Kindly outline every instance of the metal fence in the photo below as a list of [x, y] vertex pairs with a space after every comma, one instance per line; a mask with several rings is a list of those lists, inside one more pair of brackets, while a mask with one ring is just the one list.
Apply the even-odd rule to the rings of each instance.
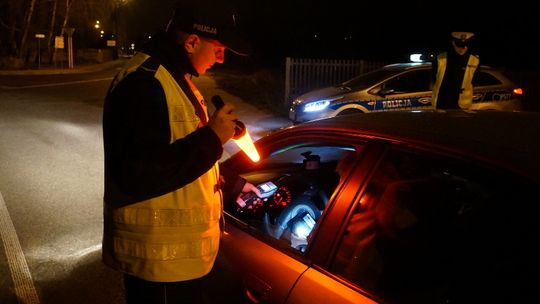
[[326, 59], [316, 59], [294, 58], [286, 57], [285, 82], [285, 97], [284, 101], [288, 103], [296, 97], [311, 90], [340, 83], [347, 80], [380, 67], [385, 63], [360, 60]]

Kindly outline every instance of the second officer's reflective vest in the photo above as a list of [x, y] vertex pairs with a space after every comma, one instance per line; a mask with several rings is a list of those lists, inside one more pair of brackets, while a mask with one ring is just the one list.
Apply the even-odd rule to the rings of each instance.
[[[191, 183], [172, 192], [126, 206], [116, 208], [104, 202], [104, 211], [103, 261], [113, 268], [149, 281], [169, 282], [186, 280], [202, 277], [210, 271], [217, 255], [220, 235], [221, 193], [216, 187], [219, 179], [219, 171], [217, 162], [211, 169]], [[153, 76], [160, 82], [165, 93], [169, 114], [169, 122], [171, 133], [170, 143], [182, 138], [196, 130], [200, 121], [191, 102], [168, 71], [160, 64]], [[111, 86], [112, 90], [121, 79], [137, 69], [150, 57], [139, 52], [118, 75]]]
[[[479, 63], [479, 58], [475, 55], [470, 54], [467, 64], [463, 79], [459, 96], [458, 104], [460, 108], [465, 109], [469, 108], [472, 104], [473, 95], [473, 91], [472, 80], [475, 72], [478, 67]], [[433, 93], [432, 102], [434, 107], [436, 108], [438, 97], [439, 92], [443, 79], [447, 64], [447, 53], [445, 52], [437, 56], [438, 69], [436, 77], [436, 81], [433, 87]]]

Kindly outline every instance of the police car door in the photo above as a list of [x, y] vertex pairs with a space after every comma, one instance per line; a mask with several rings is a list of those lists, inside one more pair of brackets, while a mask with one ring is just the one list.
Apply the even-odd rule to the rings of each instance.
[[420, 70], [414, 70], [405, 72], [390, 79], [381, 84], [380, 89], [377, 94], [381, 97], [377, 101], [375, 107], [375, 111], [392, 111], [401, 110], [424, 109], [432, 109], [431, 98], [432, 94], [431, 85], [431, 71], [428, 69], [422, 69]]

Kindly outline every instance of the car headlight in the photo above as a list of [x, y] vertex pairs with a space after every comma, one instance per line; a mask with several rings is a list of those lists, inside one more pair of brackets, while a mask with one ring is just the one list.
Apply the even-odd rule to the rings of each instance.
[[304, 112], [313, 112], [320, 111], [324, 109], [329, 105], [331, 100], [327, 99], [323, 100], [320, 100], [308, 103], [305, 104], [304, 108]]

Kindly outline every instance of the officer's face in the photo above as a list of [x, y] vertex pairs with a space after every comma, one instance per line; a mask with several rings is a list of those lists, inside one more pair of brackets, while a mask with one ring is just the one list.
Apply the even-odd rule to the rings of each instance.
[[458, 44], [453, 40], [452, 39], [452, 44], [454, 48], [455, 51], [460, 55], [462, 55], [466, 53], [468, 49], [468, 46], [465, 44]]
[[199, 37], [198, 38], [193, 47], [190, 57], [192, 63], [194, 67], [201, 76], [203, 74], [216, 63], [223, 63], [225, 55], [225, 48], [222, 44], [215, 40]]

